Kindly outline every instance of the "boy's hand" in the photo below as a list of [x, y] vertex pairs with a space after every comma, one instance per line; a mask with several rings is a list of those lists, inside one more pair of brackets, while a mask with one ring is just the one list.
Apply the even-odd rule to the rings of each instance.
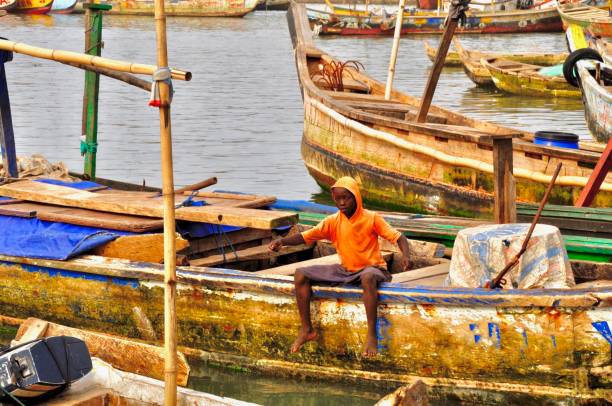
[[275, 239], [277, 240], [273, 240], [268, 246], [268, 249], [275, 252], [279, 250], [282, 246], [282, 239]]
[[402, 272], [403, 271], [409, 271], [410, 269], [410, 265], [411, 265], [408, 257], [406, 256], [402, 256], [401, 261]]

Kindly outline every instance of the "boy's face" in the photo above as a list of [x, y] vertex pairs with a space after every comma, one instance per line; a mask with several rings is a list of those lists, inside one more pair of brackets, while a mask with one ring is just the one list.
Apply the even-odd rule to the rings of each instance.
[[348, 217], [350, 218], [354, 213], [356, 209], [356, 202], [355, 198], [351, 192], [345, 188], [340, 187], [332, 188], [332, 197], [338, 209]]

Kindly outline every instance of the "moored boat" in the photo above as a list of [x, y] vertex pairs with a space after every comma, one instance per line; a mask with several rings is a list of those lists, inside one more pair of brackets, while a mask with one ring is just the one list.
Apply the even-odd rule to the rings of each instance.
[[[558, 14], [554, 8], [545, 10], [520, 10], [505, 12], [482, 13], [478, 12], [474, 13], [468, 12], [465, 24], [457, 28], [456, 33], [461, 34], [506, 33], [557, 32], [562, 31], [562, 24]], [[312, 24], [320, 27], [320, 34], [325, 35], [393, 35], [395, 26], [395, 15], [377, 15], [357, 16], [331, 13], [317, 10], [308, 10], [308, 16]], [[401, 34], [438, 34], [443, 32], [446, 15], [434, 12], [424, 13], [420, 12], [415, 14], [404, 13]]]
[[[304, 14], [296, 12], [291, 21], [298, 73], [304, 101], [304, 133], [302, 143], [302, 157], [310, 174], [324, 188], [329, 188], [333, 179], [346, 175], [352, 175], [361, 181], [365, 199], [385, 207], [403, 208], [412, 211], [478, 217], [490, 215], [492, 208], [492, 168], [480, 164], [492, 165], [491, 145], [481, 140], [484, 134], [500, 134], [517, 131], [486, 122], [471, 119], [438, 107], [432, 107], [426, 123], [418, 124], [413, 122], [420, 100], [398, 91], [392, 91], [390, 100], [384, 99], [385, 85], [350, 67], [345, 67], [346, 86], [344, 91], [333, 90], [326, 86], [319, 73], [319, 66], [331, 66], [338, 63], [334, 58], [317, 49], [309, 38], [310, 30], [306, 22], [298, 21]], [[523, 139], [514, 139], [514, 174], [517, 180], [517, 198], [523, 201], [535, 202], [547, 185], [550, 168], [549, 161], [565, 161], [565, 176], [555, 189], [550, 203], [572, 205], [592, 172], [589, 167], [598, 161], [602, 149], [596, 146], [592, 152], [584, 145], [579, 149], [549, 147], [533, 144], [533, 134], [521, 132]], [[596, 207], [610, 207], [612, 199], [612, 174], [609, 174], [597, 198]]]
[[0, 0], [0, 12], [2, 15], [6, 14], [6, 11], [10, 10], [17, 6], [17, 0]]
[[569, 25], [574, 25], [579, 26], [586, 31], [588, 31], [591, 35], [603, 37], [612, 37], [612, 17], [608, 10], [583, 5], [569, 4], [558, 5], [558, 11], [563, 21], [563, 26], [566, 30]]
[[505, 59], [522, 63], [546, 66], [556, 65], [564, 62], [568, 54], [564, 53], [499, 53], [485, 52], [465, 49], [459, 40], [460, 39], [454, 38], [453, 43], [457, 50], [467, 76], [476, 84], [480, 86], [492, 86], [493, 82], [490, 74], [487, 68], [482, 65], [481, 60], [484, 59], [496, 58]]
[[[523, 63], [500, 58], [485, 59], [483, 58], [480, 63], [490, 74], [493, 82], [498, 89], [509, 93], [527, 96], [550, 97], [581, 98], [581, 94], [580, 90], [567, 83], [562, 73], [562, 69], [554, 67], [546, 68], [542, 66]], [[547, 69], [553, 70], [553, 74], [547, 74]]]
[[[166, 15], [171, 16], [198, 17], [242, 17], [254, 10], [259, 1], [257, 0], [214, 0], [203, 2], [196, 0], [180, 0], [169, 2], [166, 6]], [[112, 0], [107, 2], [113, 8], [105, 13], [109, 14], [126, 15], [137, 15], [150, 16], [154, 14], [154, 0], [149, 0], [121, 1]]]
[[46, 14], [51, 10], [52, 6], [53, 0], [17, 0], [16, 6], [10, 10], [11, 13], [30, 14]]
[[[445, 66], [459, 67], [463, 65], [458, 53], [455, 51], [449, 51], [446, 56], [444, 63]], [[424, 41], [424, 45], [426, 53], [429, 59], [433, 62], [437, 53], [437, 49], [429, 45], [428, 41]]]
[[54, 0], [51, 8], [50, 13], [59, 14], [67, 14], [72, 13], [76, 5], [78, 0]]

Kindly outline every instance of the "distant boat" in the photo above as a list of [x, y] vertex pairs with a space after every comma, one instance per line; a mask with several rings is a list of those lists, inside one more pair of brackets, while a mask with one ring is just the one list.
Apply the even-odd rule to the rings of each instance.
[[[459, 34], [506, 33], [562, 32], [562, 24], [558, 13], [555, 8], [541, 10], [518, 10], [507, 12], [468, 12], [466, 23], [455, 31]], [[370, 14], [366, 16], [337, 14], [308, 8], [308, 17], [311, 23], [321, 27], [320, 34], [325, 35], [393, 35], [396, 19], [395, 15], [384, 12], [379, 15]], [[401, 34], [438, 34], [443, 32], [446, 13], [431, 11], [425, 13], [417, 11], [413, 15], [407, 12], [403, 18]]]
[[77, 0], [54, 0], [51, 8], [50, 13], [59, 14], [67, 14], [72, 13], [77, 3]]
[[11, 13], [30, 14], [46, 14], [51, 10], [52, 6], [53, 0], [16, 0], [16, 6], [10, 10]]
[[279, 10], [284, 11], [288, 9], [289, 4], [289, 0], [264, 0], [260, 2], [259, 2], [255, 10]]
[[[167, 16], [204, 17], [242, 17], [253, 11], [260, 0], [209, 0], [205, 1], [193, 0], [176, 0], [178, 1], [167, 2], [165, 8]], [[112, 9], [107, 12], [108, 14], [131, 15], [143, 15], [150, 16], [154, 15], [154, 0], [128, 0], [126, 1], [109, 1], [105, 3], [112, 5]]]
[[558, 6], [558, 11], [563, 23], [565, 30], [570, 25], [575, 25], [580, 27], [591, 35], [601, 37], [612, 37], [612, 17], [609, 11], [595, 7], [572, 4], [568, 4]]
[[4, 15], [6, 11], [8, 11], [16, 7], [17, 5], [17, 0], [0, 0], [0, 14]]
[[578, 99], [582, 96], [580, 90], [567, 83], [559, 68], [559, 74], [554, 74], [548, 75], [543, 72], [547, 67], [519, 62], [501, 58], [493, 58], [491, 59], [482, 59], [481, 64], [490, 73], [493, 82], [497, 88], [508, 93], [516, 94], [525, 96], [554, 97], [574, 98]]
[[[459, 56], [458, 52], [449, 50], [447, 54], [444, 62], [444, 66], [456, 67], [460, 67], [463, 65]], [[433, 62], [435, 59], [437, 52], [437, 47], [430, 46], [428, 42], [424, 40], [424, 45], [428, 58]]]

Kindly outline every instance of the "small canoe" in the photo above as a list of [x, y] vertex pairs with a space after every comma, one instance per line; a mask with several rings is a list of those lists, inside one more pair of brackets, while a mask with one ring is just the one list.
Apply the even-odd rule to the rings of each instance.
[[574, 4], [558, 5], [558, 11], [563, 22], [564, 30], [570, 25], [578, 25], [593, 36], [606, 37], [612, 37], [612, 17], [608, 10], [604, 10], [600, 8]]
[[14, 8], [10, 10], [11, 13], [28, 14], [46, 14], [51, 10], [52, 6], [53, 0], [17, 0], [17, 4]]
[[2, 15], [6, 14], [5, 12], [14, 8], [17, 6], [17, 0], [0, 0], [0, 15]]
[[572, 86], [566, 81], [561, 71], [559, 75], [547, 75], [542, 72], [543, 66], [529, 64], [497, 58], [490, 59], [481, 59], [482, 66], [489, 71], [493, 82], [498, 89], [509, 93], [526, 96], [549, 97], [581, 98], [581, 94], [580, 90]]
[[456, 37], [453, 43], [463, 64], [466, 75], [476, 84], [480, 86], [492, 86], [494, 85], [489, 72], [481, 63], [482, 58], [487, 59], [496, 58], [530, 64], [545, 66], [550, 66], [562, 63], [567, 57], [568, 53], [511, 53], [507, 54], [486, 52], [465, 49]]
[[50, 13], [57, 14], [69, 14], [73, 12], [75, 7], [77, 3], [77, 0], [53, 0], [52, 9], [51, 7]]
[[[458, 52], [449, 50], [447, 54], [445, 59], [444, 66], [455, 67], [460, 67], [463, 65], [459, 56]], [[429, 59], [433, 62], [435, 59], [437, 51], [437, 48], [430, 46], [428, 42], [424, 40], [424, 45], [426, 53]]]

